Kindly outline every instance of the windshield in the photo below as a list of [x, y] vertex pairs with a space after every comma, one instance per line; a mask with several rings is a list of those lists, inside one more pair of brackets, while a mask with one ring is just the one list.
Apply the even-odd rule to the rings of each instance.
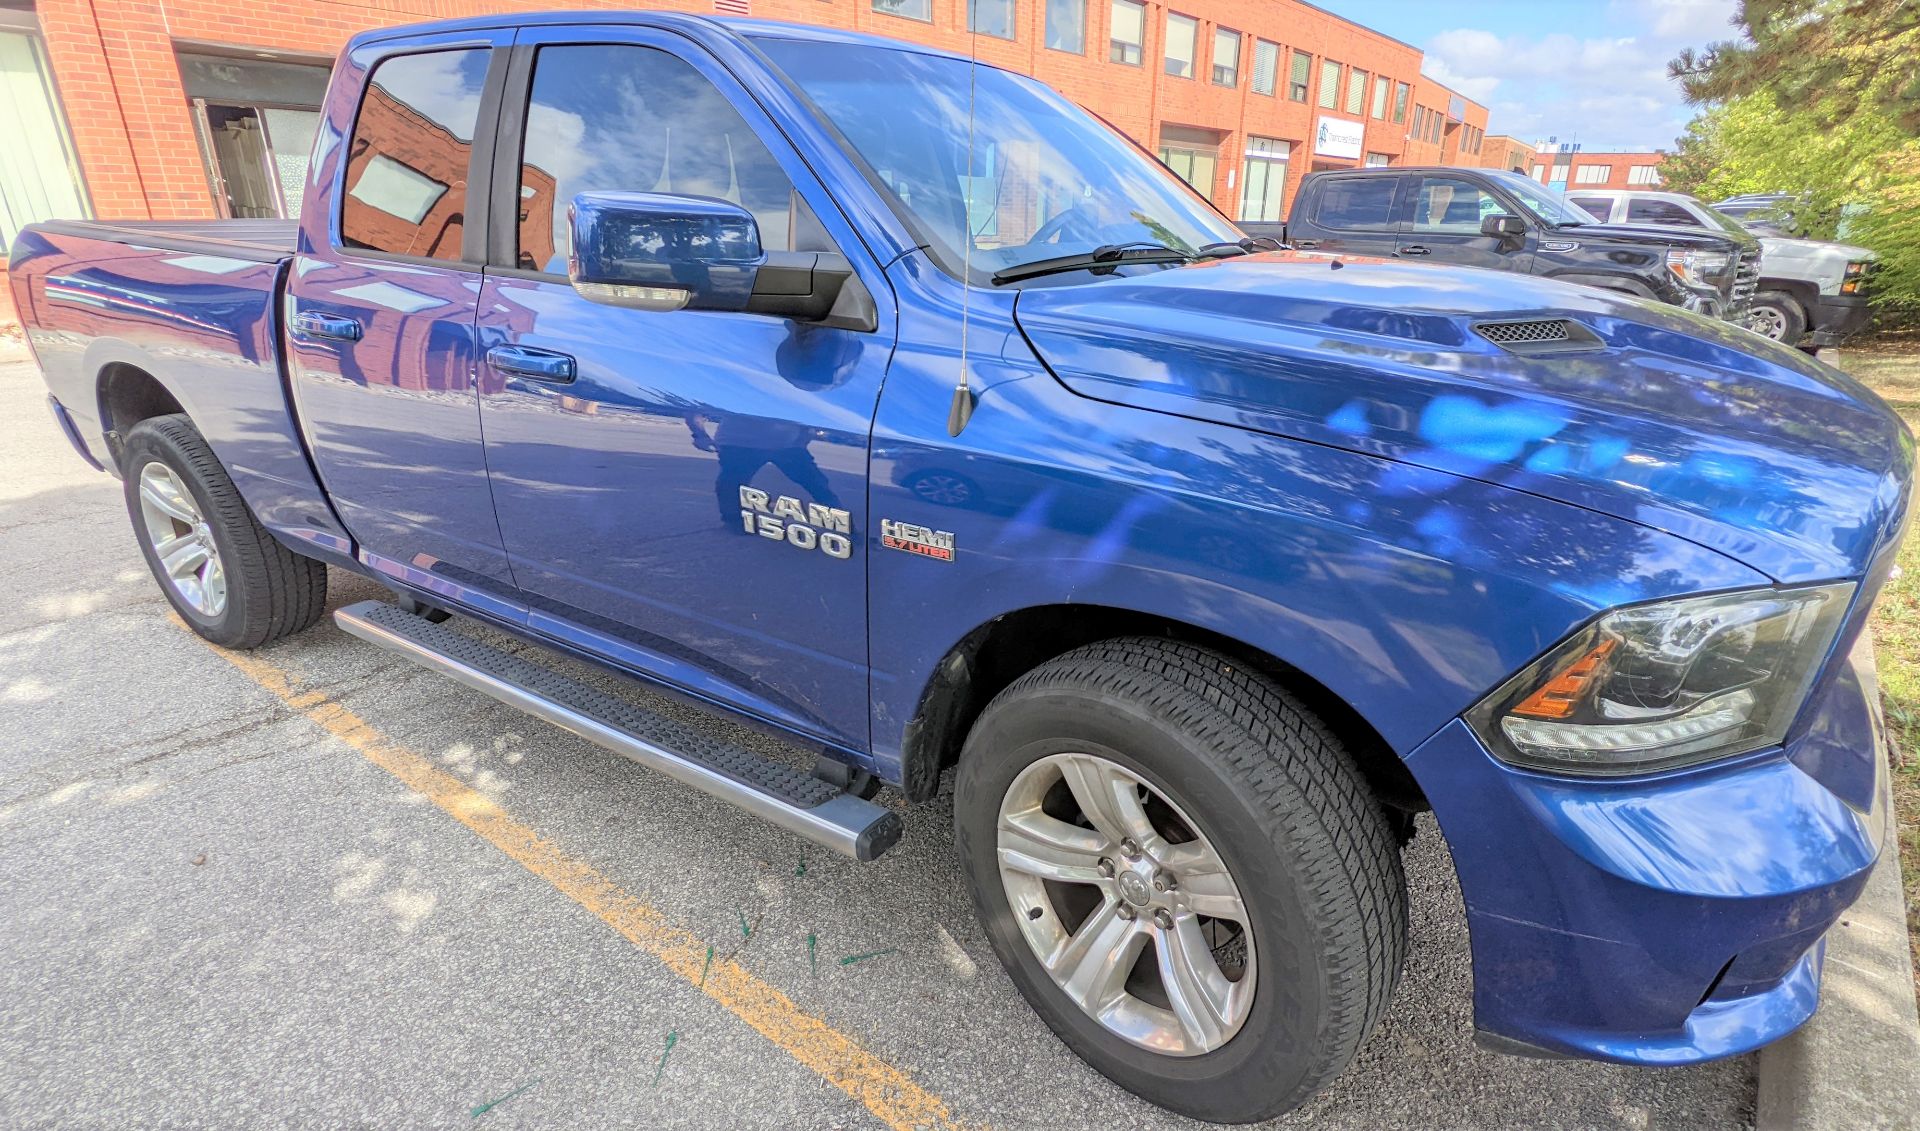
[[1023, 264], [1086, 253], [1104, 245], [1152, 243], [1192, 255], [1208, 244], [1238, 240], [1241, 234], [1175, 176], [1108, 126], [1036, 81], [965, 60], [868, 45], [761, 38], [757, 43], [836, 128], [878, 189], [947, 273], [984, 284], [997, 271]]
[[1487, 174], [1516, 197], [1541, 220], [1549, 224], [1590, 224], [1596, 222], [1590, 214], [1573, 204], [1560, 194], [1523, 175], [1509, 172], [1496, 172]]

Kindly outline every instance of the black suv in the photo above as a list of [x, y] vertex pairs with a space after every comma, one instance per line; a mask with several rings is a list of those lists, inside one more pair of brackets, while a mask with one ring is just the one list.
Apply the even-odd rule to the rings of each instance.
[[1743, 325], [1759, 276], [1760, 243], [1749, 235], [1598, 223], [1558, 193], [1521, 174], [1495, 170], [1382, 167], [1310, 174], [1304, 179], [1285, 226], [1241, 223], [1251, 235], [1278, 235], [1297, 249], [1391, 257], [1424, 257], [1441, 262], [1513, 271], [1581, 283], [1652, 298]]

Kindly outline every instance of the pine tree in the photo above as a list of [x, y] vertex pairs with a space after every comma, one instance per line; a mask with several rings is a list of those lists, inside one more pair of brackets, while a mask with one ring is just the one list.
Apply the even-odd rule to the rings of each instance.
[[1746, 34], [1743, 41], [1718, 42], [1700, 51], [1684, 50], [1669, 65], [1669, 75], [1680, 82], [1690, 103], [1723, 103], [1762, 91], [1771, 92], [1780, 106], [1812, 113], [1823, 125], [1843, 124], [1860, 112], [1884, 115], [1909, 134], [1920, 134], [1920, 3], [1915, 0], [1744, 0], [1732, 23]]

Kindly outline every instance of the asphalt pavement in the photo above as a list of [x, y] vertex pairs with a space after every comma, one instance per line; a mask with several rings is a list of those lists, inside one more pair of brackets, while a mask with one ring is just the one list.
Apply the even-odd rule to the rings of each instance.
[[[84, 466], [48, 419], [40, 378], [18, 346], [0, 342], [0, 755], [0, 1127], [856, 1127], [945, 1123], [1055, 1129], [1187, 1126], [1086, 1069], [1023, 1004], [976, 926], [953, 851], [946, 798], [907, 810], [903, 843], [879, 862], [858, 866], [323, 625], [244, 657], [215, 651], [174, 621], [135, 548], [117, 482]], [[1355, 1065], [1321, 1097], [1276, 1125], [1324, 1128], [1730, 1128], [1747, 1124], [1754, 1096], [1752, 1059], [1663, 1071], [1500, 1057], [1472, 1046], [1467, 927], [1443, 842], [1425, 820], [1405, 859], [1412, 898], [1412, 946], [1400, 990]], [[332, 605], [383, 595], [378, 586], [336, 570]], [[684, 707], [623, 688], [658, 709], [693, 717]], [[735, 732], [768, 753], [792, 758], [761, 737]]]

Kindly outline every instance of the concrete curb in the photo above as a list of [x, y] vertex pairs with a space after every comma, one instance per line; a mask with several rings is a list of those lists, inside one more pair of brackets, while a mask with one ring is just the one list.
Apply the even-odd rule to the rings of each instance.
[[1916, 1010], [1913, 966], [1909, 953], [1895, 817], [1889, 796], [1884, 804], [1888, 838], [1861, 898], [1828, 934], [1819, 1011], [1803, 1028], [1762, 1050], [1758, 1063], [1757, 1131], [1797, 1129], [1911, 1129], [1920, 1126], [1920, 1014]]

